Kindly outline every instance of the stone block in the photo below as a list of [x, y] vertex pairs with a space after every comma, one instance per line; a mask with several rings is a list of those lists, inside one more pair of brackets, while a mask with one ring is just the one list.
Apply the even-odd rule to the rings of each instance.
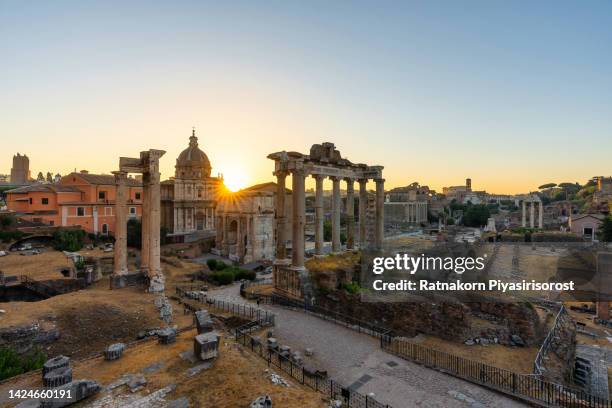
[[306, 348], [305, 351], [305, 355], [308, 356], [313, 356], [314, 352], [315, 351], [311, 348]]
[[275, 337], [269, 337], [267, 340], [267, 345], [269, 350], [277, 350], [278, 348], [278, 343]]
[[63, 390], [70, 391], [71, 398], [67, 399], [50, 399], [41, 401], [41, 408], [62, 408], [68, 406], [85, 399], [97, 393], [101, 388], [100, 384], [95, 381], [89, 380], [77, 380], [63, 385], [57, 388], [59, 390]]
[[250, 404], [249, 408], [272, 408], [272, 400], [270, 396], [266, 395], [265, 396], [261, 396], [259, 397]]
[[104, 352], [105, 360], [110, 361], [118, 359], [122, 356], [122, 354], [125, 349], [125, 344], [123, 343], [117, 343], [110, 345]]
[[205, 361], [216, 358], [218, 355], [219, 344], [220, 336], [215, 332], [206, 333], [197, 335], [194, 339], [194, 354], [201, 360]]
[[69, 366], [57, 368], [46, 373], [43, 377], [43, 383], [44, 387], [51, 388], [55, 388], [68, 383], [72, 382], [72, 370]]
[[48, 360], [44, 363], [42, 372], [44, 377], [48, 372], [58, 369], [58, 368], [69, 367], [70, 363], [70, 358], [62, 355], [60, 355]]
[[158, 340], [160, 344], [171, 344], [175, 342], [176, 340], [176, 330], [172, 328], [166, 328], [158, 331], [157, 336], [158, 336]]
[[202, 334], [214, 331], [213, 322], [210, 316], [206, 310], [201, 310], [194, 313], [196, 314], [194, 316], [198, 334]]

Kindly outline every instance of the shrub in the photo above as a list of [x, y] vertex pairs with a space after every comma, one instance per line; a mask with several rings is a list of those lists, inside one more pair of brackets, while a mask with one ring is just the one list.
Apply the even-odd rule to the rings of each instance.
[[23, 373], [41, 368], [46, 360], [45, 354], [38, 349], [25, 355], [20, 355], [13, 349], [9, 347], [0, 347], [0, 381]]
[[83, 230], [56, 230], [53, 235], [53, 245], [56, 250], [74, 252], [80, 250], [83, 246], [84, 242], [83, 242], [86, 235]]
[[229, 265], [221, 261], [217, 261], [216, 264], [216, 269], [214, 270], [220, 271], [226, 269]]
[[0, 240], [3, 242], [7, 243], [12, 241], [16, 241], [23, 238], [25, 235], [23, 232], [15, 230], [16, 231], [0, 231]]
[[216, 270], [217, 262], [215, 259], [208, 259], [206, 262], [207, 265], [210, 270], [212, 271]]
[[343, 286], [344, 290], [348, 292], [350, 294], [356, 294], [360, 292], [362, 290], [361, 289], [360, 285], [356, 282], [351, 282], [347, 283], [344, 283]]
[[256, 276], [256, 274], [254, 271], [242, 269], [240, 268], [236, 268], [235, 271], [235, 280], [243, 280], [241, 279], [250, 280], [255, 280]]
[[224, 285], [231, 284], [234, 280], [234, 274], [232, 271], [228, 270], [224, 270], [220, 271], [217, 271], [212, 274], [211, 277], [214, 281], [220, 285]]

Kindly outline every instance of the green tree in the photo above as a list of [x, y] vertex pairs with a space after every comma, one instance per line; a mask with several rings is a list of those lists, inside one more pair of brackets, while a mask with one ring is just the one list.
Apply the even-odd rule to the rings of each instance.
[[548, 184], [544, 184], [538, 187], [539, 190], [542, 190], [552, 188], [557, 186], [557, 184], [555, 183], [546, 183]]
[[331, 241], [332, 237], [332, 226], [331, 221], [327, 221], [326, 219], [323, 224], [323, 231], [324, 241]]
[[463, 217], [463, 221], [464, 225], [472, 227], [480, 227], [487, 224], [487, 221], [490, 216], [490, 212], [487, 205], [479, 204], [477, 205], [469, 205], [465, 211]]
[[0, 225], [3, 229], [8, 228], [12, 225], [14, 224], [15, 220], [14, 216], [10, 214], [4, 214], [0, 216]]
[[599, 239], [604, 242], [612, 242], [612, 217], [610, 216], [609, 216], [604, 219], [599, 231]]
[[84, 243], [84, 239], [86, 235], [85, 231], [81, 230], [73, 230], [61, 229], [55, 231], [53, 235], [53, 245], [56, 250], [74, 252], [79, 250], [83, 248]]
[[140, 249], [142, 245], [141, 237], [142, 231], [141, 221], [134, 218], [128, 219], [127, 228], [127, 245], [131, 247]]

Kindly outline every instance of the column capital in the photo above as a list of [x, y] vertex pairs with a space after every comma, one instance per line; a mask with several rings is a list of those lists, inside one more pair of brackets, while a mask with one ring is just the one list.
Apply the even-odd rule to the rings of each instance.
[[367, 185], [368, 180], [367, 178], [365, 179], [359, 179], [357, 180], [359, 184], [364, 186]]
[[338, 182], [342, 180], [344, 178], [340, 176], [329, 176], [330, 180], [332, 180], [334, 182]]
[[292, 175], [296, 175], [305, 177], [306, 176], [306, 172], [304, 168], [294, 168], [296, 169], [291, 169], [290, 171]]
[[351, 177], [344, 177], [343, 180], [348, 183], [353, 184], [355, 180], [355, 178]]
[[327, 176], [320, 174], [310, 174], [310, 176], [313, 176], [311, 177], [318, 181], [319, 180], [324, 180]]
[[112, 173], [115, 177], [115, 181], [118, 182], [122, 181], [126, 181], [127, 179], [128, 172], [119, 170], [120, 171], [113, 171]]
[[277, 177], [286, 177], [289, 173], [289, 171], [287, 170], [277, 170], [272, 173], [272, 174]]
[[386, 180], [383, 178], [377, 178], [373, 180], [377, 183], [384, 183]]

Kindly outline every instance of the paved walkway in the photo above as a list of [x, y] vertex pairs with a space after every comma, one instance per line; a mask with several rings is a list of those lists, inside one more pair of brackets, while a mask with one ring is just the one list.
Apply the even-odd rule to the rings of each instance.
[[[307, 364], [319, 369], [327, 370], [331, 378], [364, 394], [374, 393], [376, 399], [395, 408], [426, 407], [452, 408], [457, 407], [498, 407], [502, 408], [525, 407], [526, 405], [484, 388], [404, 360], [384, 352], [380, 347], [377, 339], [307, 314], [272, 305], [263, 306], [277, 314], [274, 336], [279, 340], [279, 344], [286, 344], [302, 352], [308, 347], [313, 348], [315, 353], [312, 358], [306, 358]], [[210, 292], [213, 296], [236, 302], [247, 303], [239, 296], [239, 285], [235, 285]]]

